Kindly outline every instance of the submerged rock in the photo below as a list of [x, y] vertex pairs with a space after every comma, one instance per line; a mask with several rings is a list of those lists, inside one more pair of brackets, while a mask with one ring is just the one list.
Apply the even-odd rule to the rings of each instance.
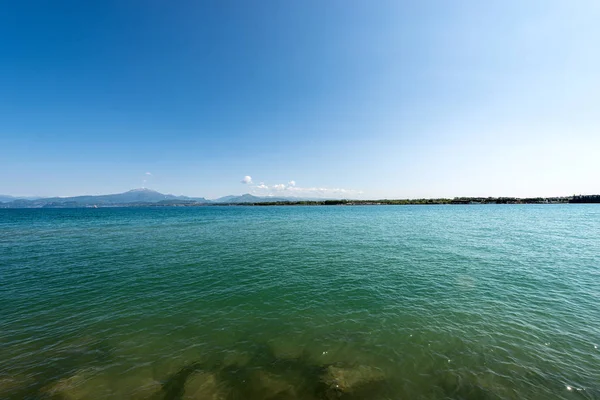
[[296, 398], [295, 388], [290, 383], [278, 376], [272, 373], [261, 370], [256, 372], [253, 377], [255, 380], [257, 388], [261, 397], [265, 399], [286, 398]]
[[381, 370], [369, 366], [343, 367], [332, 365], [327, 367], [321, 379], [322, 382], [325, 386], [326, 398], [333, 398], [340, 397], [344, 394], [350, 394], [358, 390], [367, 385], [383, 382], [386, 379], [384, 374]]
[[148, 384], [134, 389], [130, 392], [126, 398], [133, 400], [141, 400], [162, 399], [161, 387], [160, 383], [158, 383], [154, 382], [148, 382]]
[[198, 372], [188, 377], [185, 383], [184, 395], [181, 397], [186, 400], [222, 400], [226, 398], [226, 393], [220, 386], [215, 375], [211, 373], [202, 372]]
[[124, 377], [115, 382], [115, 393], [119, 395], [112, 398], [122, 398], [132, 400], [143, 400], [162, 399], [162, 387], [161, 383], [150, 376], [145, 376], [144, 374]]
[[224, 366], [246, 366], [251, 359], [251, 355], [247, 353], [236, 351], [229, 351], [224, 354], [221, 364]]
[[26, 379], [19, 377], [11, 376], [13, 377], [0, 377], [0, 398], [3, 398], [23, 387], [28, 383]]
[[93, 373], [86, 371], [81, 371], [76, 374], [67, 378], [64, 378], [42, 388], [40, 391], [45, 398], [65, 400], [79, 400], [88, 399], [109, 398], [111, 393], [105, 381], [99, 380], [90, 381], [93, 377]]

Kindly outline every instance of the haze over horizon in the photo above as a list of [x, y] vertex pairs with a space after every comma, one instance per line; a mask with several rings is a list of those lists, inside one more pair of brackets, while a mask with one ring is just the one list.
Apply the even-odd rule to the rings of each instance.
[[460, 196], [542, 197], [600, 193], [598, 150], [600, 146], [600, 52], [596, 51], [600, 28], [600, 3], [594, 1], [414, 2], [308, 1], [295, 3], [267, 1], [254, 3], [212, 2], [170, 4], [157, 2], [10, 2], [0, 12], [0, 140], [0, 194], [45, 197], [119, 193], [144, 186], [163, 193], [210, 198], [247, 193], [259, 196], [351, 198], [450, 198]]
[[[138, 192], [142, 192], [147, 195], [166, 196], [165, 200], [172, 199], [167, 196], [175, 196], [183, 200], [188, 199], [194, 201], [204, 200], [222, 202], [231, 202], [238, 203], [241, 198], [245, 202], [252, 198], [261, 199], [273, 199], [273, 201], [287, 200], [294, 201], [333, 200], [337, 199], [342, 200], [361, 200], [366, 201], [371, 200], [375, 201], [380, 200], [419, 200], [423, 198], [391, 198], [387, 197], [375, 198], [367, 198], [359, 194], [355, 195], [338, 193], [331, 196], [327, 196], [319, 193], [313, 196], [303, 196], [292, 193], [279, 191], [277, 195], [271, 193], [264, 195], [248, 193], [241, 193], [233, 194], [212, 198], [204, 196], [188, 196], [184, 194], [162, 193], [151, 188], [141, 187], [118, 193], [81, 194], [72, 196], [18, 196], [0, 194], [0, 203], [9, 203], [13, 201], [27, 200], [36, 201], [51, 199], [99, 198], [108, 197], [117, 197]], [[466, 196], [469, 198], [519, 198], [514, 196]], [[529, 198], [569, 198], [573, 196], [533, 196]], [[156, 202], [161, 200], [155, 199], [149, 200], [137, 200], [127, 201], [123, 203], [140, 202]], [[433, 200], [438, 199], [452, 199], [448, 197], [441, 197], [437, 198], [428, 198]], [[40, 203], [31, 205], [38, 207]], [[464, 196], [456, 196], [455, 198], [460, 198]], [[582, 194], [574, 194], [575, 197]], [[21, 203], [18, 207], [22, 207]]]

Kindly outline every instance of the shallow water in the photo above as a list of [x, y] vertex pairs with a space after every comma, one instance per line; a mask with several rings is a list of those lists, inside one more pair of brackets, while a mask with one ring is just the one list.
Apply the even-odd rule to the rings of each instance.
[[192, 399], [600, 399], [600, 205], [488, 205], [484, 206], [410, 206], [230, 207], [39, 210], [0, 210], [0, 398], [15, 399]]

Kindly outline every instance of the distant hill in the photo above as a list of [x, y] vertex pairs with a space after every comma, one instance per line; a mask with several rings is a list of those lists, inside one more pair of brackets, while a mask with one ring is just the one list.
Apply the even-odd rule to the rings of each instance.
[[222, 197], [212, 200], [212, 202], [217, 203], [229, 203], [229, 202], [237, 197], [241, 197], [239, 196], [233, 195], [230, 195]]
[[249, 194], [225, 196], [214, 200], [208, 200], [203, 197], [196, 197], [178, 196], [170, 194], [164, 194], [151, 189], [141, 188], [131, 190], [123, 193], [103, 195], [91, 195], [68, 197], [57, 197], [29, 199], [6, 196], [0, 197], [0, 208], [63, 208], [96, 207], [135, 206], [175, 206], [209, 204], [240, 204], [282, 202], [293, 202], [307, 200], [293, 197], [260, 197]]
[[165, 204], [170, 202], [177, 203], [185, 202], [200, 203], [209, 203], [209, 201], [203, 198], [194, 198], [183, 196], [177, 196], [169, 194], [163, 194], [150, 189], [141, 188], [128, 191], [123, 193], [104, 195], [93, 195], [69, 197], [60, 197], [42, 198], [33, 200], [19, 199], [12, 199], [12, 201], [1, 203], [0, 207], [9, 208], [75, 207], [108, 206], [128, 205], [130, 204], [161, 203]]
[[4, 203], [13, 201], [18, 199], [19, 198], [7, 195], [0, 195], [0, 203]]
[[283, 202], [298, 201], [298, 199], [294, 199], [281, 197], [260, 197], [249, 194], [242, 194], [244, 195], [236, 196], [232, 195], [223, 197], [213, 200], [214, 203], [242, 204], [245, 203], [254, 203], [277, 202]]
[[5, 195], [0, 195], [0, 203], [5, 203], [12, 202], [12, 201], [25, 199], [26, 200], [34, 200], [39, 198], [37, 197], [15, 196]]

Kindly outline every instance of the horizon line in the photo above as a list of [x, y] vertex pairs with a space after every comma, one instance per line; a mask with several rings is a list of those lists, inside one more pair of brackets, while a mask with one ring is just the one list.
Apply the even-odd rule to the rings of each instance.
[[27, 200], [31, 201], [55, 198], [63, 199], [68, 198], [90, 196], [108, 196], [121, 194], [138, 191], [146, 191], [168, 196], [174, 196], [194, 198], [201, 198], [212, 201], [225, 197], [239, 197], [247, 195], [259, 198], [277, 198], [298, 199], [298, 201], [303, 201], [303, 199], [328, 200], [376, 201], [387, 200], [416, 200], [471, 199], [532, 199], [571, 198], [579, 196], [600, 196], [600, 194], [592, 193], [585, 194], [581, 193], [576, 193], [568, 195], [557, 195], [545, 196], [541, 195], [529, 196], [519, 196], [509, 195], [493, 196], [489, 195], [465, 196], [447, 196], [425, 197], [383, 197], [363, 198], [363, 199], [348, 197], [323, 197], [307, 195], [308, 196], [295, 196], [283, 194], [269, 194], [261, 195], [253, 194], [248, 192], [239, 194], [229, 194], [221, 196], [208, 198], [204, 196], [198, 196], [168, 193], [164, 193], [157, 190], [144, 187], [139, 187], [122, 192], [118, 192], [99, 194], [85, 194], [57, 196], [21, 195], [16, 195], [0, 193], [0, 196], [4, 196], [14, 198], [14, 200]]

